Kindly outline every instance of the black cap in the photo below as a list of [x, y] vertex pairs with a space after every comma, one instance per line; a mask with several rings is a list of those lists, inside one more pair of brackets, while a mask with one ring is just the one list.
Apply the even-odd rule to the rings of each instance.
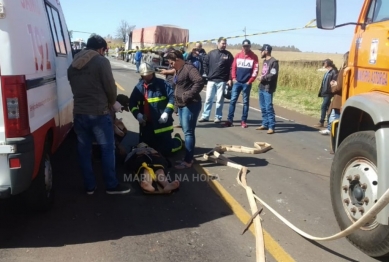
[[129, 100], [128, 96], [127, 96], [123, 94], [118, 94], [120, 95], [117, 95], [116, 101], [120, 103], [122, 106], [122, 110], [124, 110], [128, 112], [129, 112]]
[[271, 52], [272, 51], [272, 47], [268, 44], [264, 44], [261, 49], [258, 50], [262, 51], [266, 51]]
[[242, 42], [243, 47], [244, 46], [251, 45], [251, 44], [250, 40], [246, 39]]
[[89, 49], [93, 49], [97, 50], [98, 49], [103, 48], [107, 49], [107, 42], [100, 36], [96, 34], [92, 34], [88, 40], [87, 39], [87, 43], [86, 47]]

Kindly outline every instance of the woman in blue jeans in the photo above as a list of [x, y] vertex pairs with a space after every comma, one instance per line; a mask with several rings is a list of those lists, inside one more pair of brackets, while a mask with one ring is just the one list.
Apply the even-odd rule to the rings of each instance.
[[204, 86], [202, 77], [197, 69], [192, 64], [186, 64], [180, 51], [175, 50], [168, 53], [167, 58], [171, 66], [175, 69], [176, 73], [174, 77], [175, 89], [175, 104], [178, 108], [178, 111], [181, 124], [185, 137], [185, 149], [186, 153], [184, 159], [175, 166], [176, 169], [182, 169], [191, 167], [193, 163], [194, 150], [195, 146], [195, 130], [197, 119], [201, 111], [202, 103], [200, 93]]

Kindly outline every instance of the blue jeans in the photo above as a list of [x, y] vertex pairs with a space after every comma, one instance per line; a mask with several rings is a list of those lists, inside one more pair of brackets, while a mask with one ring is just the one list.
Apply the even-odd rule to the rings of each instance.
[[223, 96], [226, 85], [226, 82], [220, 82], [208, 81], [207, 85], [206, 94], [206, 98], [204, 104], [204, 110], [202, 116], [203, 119], [209, 119], [212, 107], [213, 101], [216, 94], [216, 102], [215, 100], [216, 106], [215, 119], [221, 120], [222, 118], [222, 113], [224, 102], [224, 96]]
[[230, 104], [229, 109], [228, 119], [227, 120], [231, 122], [233, 121], [236, 103], [238, 99], [241, 92], [243, 93], [243, 111], [241, 120], [246, 122], [248, 117], [249, 105], [251, 86], [251, 84], [248, 84], [237, 82], [232, 87]]
[[201, 101], [194, 103], [192, 103], [184, 107], [178, 109], [179, 111], [179, 116], [185, 138], [185, 149], [186, 153], [184, 159], [185, 162], [189, 163], [193, 160], [195, 145], [195, 129], [198, 117], [200, 113], [202, 104]]
[[323, 101], [321, 107], [321, 117], [319, 122], [323, 124], [325, 120], [326, 116], [326, 114], [330, 105], [332, 96], [325, 96], [324, 98], [323, 96]]
[[139, 69], [141, 62], [142, 61], [135, 61], [136, 68], [136, 72], [139, 73]]
[[329, 116], [327, 128], [330, 132], [331, 130], [331, 126], [332, 122], [340, 118], [340, 110], [338, 109], [332, 109], [330, 114]]
[[76, 114], [74, 117], [74, 130], [77, 136], [78, 142], [78, 158], [82, 173], [86, 190], [93, 190], [96, 186], [96, 181], [92, 166], [92, 144], [95, 140], [99, 146], [100, 144], [103, 170], [103, 177], [105, 184], [107, 190], [116, 188], [118, 184], [118, 181], [116, 177], [115, 164], [115, 155], [114, 134], [112, 118], [110, 115], [88, 115]]
[[275, 113], [273, 105], [273, 92], [269, 92], [263, 89], [260, 89], [259, 94], [259, 98], [260, 106], [262, 114], [262, 126], [263, 126], [272, 130], [274, 130], [275, 126]]

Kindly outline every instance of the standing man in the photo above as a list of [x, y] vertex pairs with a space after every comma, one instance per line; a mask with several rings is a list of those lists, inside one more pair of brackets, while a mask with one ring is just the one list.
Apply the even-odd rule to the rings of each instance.
[[242, 42], [242, 51], [236, 55], [232, 66], [231, 75], [233, 82], [233, 86], [231, 94], [231, 98], [230, 102], [228, 118], [224, 125], [226, 127], [231, 127], [233, 124], [233, 120], [235, 109], [236, 103], [238, 99], [241, 92], [243, 92], [243, 111], [241, 121], [241, 128], [247, 128], [247, 120], [249, 108], [250, 93], [252, 85], [257, 76], [258, 72], [258, 56], [254, 54], [251, 50], [251, 42], [247, 39]]
[[[206, 51], [202, 48], [202, 43], [198, 42], [197, 41], [195, 49], [197, 55], [201, 57], [204, 57], [206, 55]], [[192, 53], [189, 53], [186, 60], [189, 60], [187, 61], [191, 60]]]
[[259, 98], [260, 106], [262, 114], [262, 125], [256, 130], [268, 130], [266, 134], [273, 134], [275, 129], [275, 114], [273, 104], [273, 94], [276, 90], [277, 86], [279, 65], [277, 60], [271, 56], [272, 48], [270, 45], [266, 44], [260, 49], [261, 53], [261, 58], [264, 59], [263, 65], [262, 69], [261, 74], [258, 79], [260, 81], [259, 88]]
[[323, 61], [323, 66], [327, 71], [324, 76], [322, 82], [318, 95], [318, 97], [322, 97], [323, 101], [321, 107], [321, 116], [318, 124], [314, 125], [316, 127], [324, 127], [324, 124], [327, 112], [329, 108], [333, 95], [331, 89], [331, 81], [335, 81], [337, 80], [338, 70], [331, 59], [327, 59]]
[[[206, 52], [202, 47], [202, 43], [198, 42], [196, 44], [195, 50], [191, 50], [193, 51], [189, 53], [186, 60], [190, 62], [197, 61], [200, 63], [198, 68], [199, 68], [200, 75], [202, 76], [203, 80], [203, 81], [205, 84], [206, 76], [204, 76], [204, 71], [203, 60], [207, 53]], [[193, 57], [193, 54], [194, 52], [196, 57]]]
[[87, 194], [93, 194], [96, 189], [96, 184], [95, 177], [92, 166], [92, 142], [96, 141], [101, 148], [103, 171], [103, 176], [107, 194], [122, 194], [127, 193], [131, 190], [126, 186], [119, 184], [116, 177], [115, 164], [115, 154], [113, 120], [109, 112], [116, 101], [117, 89], [109, 60], [104, 57], [104, 52], [107, 47], [106, 41], [100, 35], [93, 35], [88, 39], [86, 48], [78, 53], [68, 69], [68, 76], [74, 97], [74, 130], [77, 136], [79, 161], [83, 175], [84, 183]]
[[136, 50], [137, 50], [135, 54], [135, 59], [136, 69], [136, 73], [139, 73], [139, 68], [141, 63], [142, 57], [142, 52], [140, 51], [138, 46], [136, 46]]
[[212, 105], [216, 93], [216, 107], [214, 123], [220, 123], [222, 118], [222, 113], [224, 101], [224, 96], [223, 96], [227, 83], [230, 87], [232, 84], [231, 73], [231, 69], [234, 59], [233, 55], [228, 51], [226, 50], [227, 42], [226, 38], [220, 37], [218, 40], [218, 48], [209, 52], [209, 54], [205, 56], [203, 66], [204, 64], [204, 71], [207, 76], [208, 80], [206, 92], [206, 98], [204, 104], [204, 110], [202, 116], [199, 120], [199, 122], [205, 122], [209, 121], [210, 113], [212, 109]]
[[173, 129], [173, 120], [172, 115], [174, 108], [174, 93], [172, 87], [164, 80], [155, 76], [154, 68], [149, 63], [142, 63], [140, 67], [140, 74], [142, 78], [133, 90], [129, 99], [129, 106], [134, 117], [139, 121], [140, 127], [140, 141], [147, 144], [165, 156], [178, 151], [182, 148], [183, 143], [178, 133], [173, 139], [171, 136]]

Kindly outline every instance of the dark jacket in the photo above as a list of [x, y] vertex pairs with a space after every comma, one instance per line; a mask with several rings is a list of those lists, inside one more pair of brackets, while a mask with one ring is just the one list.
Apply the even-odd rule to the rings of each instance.
[[[199, 55], [199, 56], [203, 58], [207, 53], [206, 52], [202, 47], [199, 51], [198, 49]], [[188, 61], [192, 59], [192, 52], [189, 52], [189, 53], [186, 60], [188, 60]]]
[[[141, 79], [135, 87], [129, 99], [129, 108], [136, 119], [139, 112], [145, 116], [145, 106], [146, 102], [149, 106], [150, 114], [146, 119], [147, 124], [146, 124], [148, 128], [152, 128], [154, 134], [159, 134], [167, 132], [171, 133], [173, 130], [173, 122], [172, 113], [174, 109], [174, 94], [173, 90], [169, 84], [165, 80], [155, 77], [154, 77], [151, 83], [147, 84]], [[160, 117], [164, 112], [168, 113], [169, 117], [166, 123], [161, 124], [157, 121], [161, 118]], [[145, 95], [147, 91], [147, 101]], [[146, 91], [146, 85], [148, 90]]]
[[186, 60], [187, 61], [190, 63], [192, 63], [196, 61], [200, 62], [199, 63], [196, 67], [200, 73], [201, 76], [203, 76], [204, 72], [204, 64], [203, 66], [205, 56], [207, 55], [206, 51], [202, 48], [203, 49], [198, 50], [199, 53], [197, 57], [193, 57], [192, 52], [189, 53]]
[[204, 73], [207, 75], [208, 81], [222, 82], [226, 82], [232, 80], [231, 75], [231, 70], [234, 59], [233, 55], [227, 50], [222, 50], [216, 49], [211, 51], [205, 56], [203, 64], [204, 69]]
[[333, 96], [330, 83], [333, 80], [337, 80], [338, 73], [337, 69], [333, 68], [334, 69], [329, 70], [323, 78], [322, 82], [318, 95], [318, 97], [325, 97], [329, 96], [331, 97]]
[[183, 68], [176, 73], [176, 84], [174, 93], [176, 106], [180, 107], [184, 107], [191, 103], [197, 102], [201, 102], [201, 98], [200, 93], [204, 86], [203, 79], [198, 71], [193, 65], [189, 64], [184, 64]]
[[74, 59], [67, 71], [67, 75], [71, 86], [74, 98], [74, 114], [99, 115], [109, 114], [111, 106], [115, 103], [117, 94], [117, 89], [109, 60], [97, 52], [93, 50], [84, 49], [75, 55]]
[[277, 87], [278, 78], [279, 72], [279, 65], [278, 60], [277, 60], [273, 57], [272, 57], [268, 60], [264, 60], [261, 73], [262, 78], [260, 83], [259, 88], [268, 92], [275, 92]]

